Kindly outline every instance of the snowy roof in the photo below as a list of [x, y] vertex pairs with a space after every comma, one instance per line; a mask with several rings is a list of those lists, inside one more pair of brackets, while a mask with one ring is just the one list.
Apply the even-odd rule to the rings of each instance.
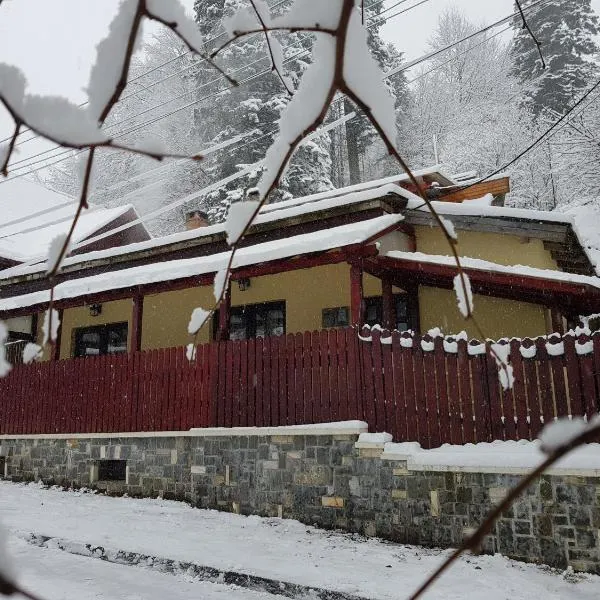
[[[3, 222], [0, 226], [0, 256], [19, 262], [23, 262], [39, 257], [45, 257], [49, 244], [57, 235], [67, 232], [77, 208], [77, 203], [73, 198], [48, 189], [38, 184], [23, 178], [16, 178], [0, 183], [0, 204], [2, 208]], [[80, 218], [73, 237], [75, 242], [81, 241], [95, 233], [129, 210], [131, 206], [127, 205], [112, 209], [94, 208], [84, 210]]]
[[[233, 269], [314, 252], [320, 252], [364, 242], [380, 234], [390, 227], [402, 221], [402, 215], [385, 215], [369, 220], [279, 240], [268, 242], [238, 249], [233, 265]], [[54, 296], [55, 300], [79, 297], [100, 292], [165, 281], [175, 280], [198, 275], [215, 273], [226, 266], [231, 252], [223, 252], [218, 254], [196, 258], [167, 261], [115, 271], [108, 277], [104, 274], [66, 281], [56, 286]], [[49, 302], [49, 290], [37, 292], [0, 300], [0, 311], [7, 311]]]

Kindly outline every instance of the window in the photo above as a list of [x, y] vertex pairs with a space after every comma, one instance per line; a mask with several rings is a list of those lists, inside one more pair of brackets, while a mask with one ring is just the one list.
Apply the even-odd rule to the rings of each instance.
[[[237, 340], [285, 335], [285, 325], [286, 319], [285, 302], [273, 302], [269, 303], [265, 303], [232, 307], [230, 310], [230, 340]], [[214, 331], [218, 331], [218, 314], [216, 314]]]
[[100, 460], [98, 463], [98, 481], [126, 481], [126, 460]]
[[[410, 329], [408, 310], [408, 299], [406, 294], [394, 294], [395, 320], [395, 328], [402, 332]], [[365, 298], [365, 323], [371, 326], [377, 324], [381, 325], [383, 321], [383, 301], [381, 296]]]
[[327, 308], [322, 310], [322, 329], [348, 326], [350, 322], [349, 317], [349, 307], [338, 307], [336, 308]]
[[74, 336], [74, 356], [79, 357], [103, 355], [108, 354], [127, 353], [128, 325], [125, 321], [125, 323], [112, 323], [99, 326], [75, 329]]

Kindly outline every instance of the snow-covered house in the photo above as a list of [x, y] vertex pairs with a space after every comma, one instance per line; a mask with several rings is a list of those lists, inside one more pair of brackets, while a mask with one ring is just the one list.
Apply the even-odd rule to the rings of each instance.
[[[0, 182], [0, 205], [2, 209], [3, 220], [0, 226], [0, 269], [8, 269], [23, 265], [39, 263], [40, 258], [47, 255], [49, 245], [54, 238], [68, 231], [77, 207], [76, 200], [24, 178], [10, 178]], [[84, 251], [108, 249], [136, 242], [148, 241], [152, 238], [143, 224], [138, 222], [138, 215], [131, 205], [108, 209], [96, 207], [83, 211], [73, 234], [74, 247], [71, 254], [76, 255]], [[11, 324], [11, 337], [19, 339], [30, 335], [31, 321], [21, 319]], [[75, 247], [85, 243], [85, 250]]]
[[[228, 300], [214, 320], [198, 334], [200, 340], [270, 336], [364, 323], [425, 332], [435, 326], [450, 334], [466, 329], [469, 336], [477, 334], [458, 312], [452, 283], [456, 272], [447, 243], [428, 208], [410, 190], [404, 175], [265, 206], [235, 258]], [[488, 337], [533, 336], [562, 330], [581, 315], [600, 311], [600, 285], [591, 236], [582, 234], [575, 215], [521, 210], [497, 206], [509, 188], [506, 176], [469, 186], [443, 174], [437, 167], [417, 173], [435, 200], [435, 208], [457, 232], [459, 253], [472, 284], [477, 320]], [[56, 348], [56, 358], [181, 346], [191, 341], [187, 325], [194, 307], [209, 309], [214, 305], [213, 282], [216, 273], [224, 267], [229, 257], [224, 225], [214, 225], [100, 251], [80, 242], [77, 255], [67, 258], [55, 289], [56, 308], [62, 312], [60, 340]], [[33, 338], [40, 339], [38, 315], [48, 307], [49, 293], [43, 263], [0, 271], [0, 319], [27, 325]]]

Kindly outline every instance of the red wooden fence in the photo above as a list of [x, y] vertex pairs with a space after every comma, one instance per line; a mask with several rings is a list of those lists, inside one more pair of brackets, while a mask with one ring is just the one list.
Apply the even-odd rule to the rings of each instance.
[[500, 439], [535, 439], [544, 423], [563, 415], [594, 415], [600, 408], [600, 335], [512, 341], [510, 357], [515, 377], [514, 387], [506, 392], [500, 387], [494, 357], [468, 350], [468, 342], [415, 337], [373, 332], [371, 341], [360, 340], [354, 329], [339, 329], [254, 340], [219, 342], [198, 347], [196, 359], [188, 362], [183, 348], [176, 348], [15, 366], [9, 376], [0, 380], [0, 434], [116, 432], [162, 430], [186, 430], [192, 427], [272, 426], [360, 419], [368, 422], [371, 430], [391, 432], [396, 440], [415, 440], [425, 447]]

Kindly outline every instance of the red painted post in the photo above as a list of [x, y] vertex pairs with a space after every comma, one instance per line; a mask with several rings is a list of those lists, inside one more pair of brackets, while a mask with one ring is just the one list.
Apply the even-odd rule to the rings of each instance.
[[351, 299], [351, 324], [356, 327], [360, 327], [362, 325], [363, 317], [363, 272], [361, 267], [355, 264], [352, 264], [350, 269]]
[[393, 330], [396, 325], [392, 284], [389, 280], [382, 279], [382, 286], [383, 322], [382, 324], [384, 329]]
[[132, 321], [131, 338], [129, 346], [129, 353], [141, 350], [142, 334], [143, 310], [143, 305], [144, 299], [142, 294], [139, 290], [133, 295], [132, 306]]

